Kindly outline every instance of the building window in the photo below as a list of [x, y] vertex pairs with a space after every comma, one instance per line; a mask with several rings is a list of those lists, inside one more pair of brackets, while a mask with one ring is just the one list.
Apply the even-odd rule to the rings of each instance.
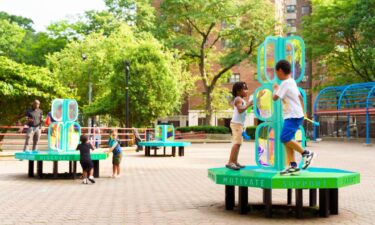
[[294, 5], [287, 5], [286, 8], [286, 12], [289, 13], [295, 13], [296, 11], [296, 6]]
[[308, 6], [302, 6], [301, 12], [303, 13], [301, 14], [309, 14], [310, 12], [310, 7]]
[[287, 19], [287, 25], [290, 27], [295, 27], [296, 25], [296, 20], [294, 19]]
[[233, 75], [229, 78], [228, 82], [231, 83], [239, 82], [240, 80], [240, 73], [236, 73], [232, 74]]

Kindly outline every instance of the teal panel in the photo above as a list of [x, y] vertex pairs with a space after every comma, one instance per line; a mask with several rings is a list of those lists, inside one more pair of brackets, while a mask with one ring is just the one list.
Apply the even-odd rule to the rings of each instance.
[[[19, 152], [15, 153], [15, 158], [17, 159], [24, 160], [45, 161], [79, 161], [80, 159], [80, 155], [78, 151], [68, 151], [64, 152], [50, 151], [35, 151], [31, 152]], [[101, 152], [97, 151], [98, 152], [91, 152], [91, 156], [92, 160], [103, 160], [107, 158], [108, 157], [108, 153]]]
[[148, 142], [140, 142], [137, 144], [141, 146], [156, 147], [182, 147], [189, 146], [192, 144], [189, 142], [176, 142], [172, 141], [168, 142], [154, 141], [150, 141]]

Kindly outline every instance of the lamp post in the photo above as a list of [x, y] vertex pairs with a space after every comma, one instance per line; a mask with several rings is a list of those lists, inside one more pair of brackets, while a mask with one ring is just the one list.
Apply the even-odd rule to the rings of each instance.
[[[130, 62], [127, 60], [124, 61], [125, 69], [125, 117], [126, 115], [125, 122], [125, 128], [129, 128], [129, 78]], [[124, 142], [126, 143], [126, 146], [128, 146], [128, 142]]]
[[[92, 100], [92, 88], [91, 75], [89, 71], [89, 90], [88, 97], [89, 97], [88, 101], [89, 105], [91, 104]], [[88, 127], [92, 127], [94, 123], [93, 118], [89, 117], [88, 120]], [[82, 54], [82, 58], [84, 62], [85, 61], [87, 60], [87, 56], [86, 54]]]
[[124, 61], [125, 67], [125, 99], [126, 103], [125, 110], [125, 114], [126, 118], [125, 123], [126, 128], [129, 128], [129, 80], [130, 62], [127, 60]]

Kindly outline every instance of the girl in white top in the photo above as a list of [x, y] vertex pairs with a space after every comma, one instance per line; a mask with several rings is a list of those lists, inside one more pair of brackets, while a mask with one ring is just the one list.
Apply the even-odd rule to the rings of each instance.
[[238, 163], [238, 156], [241, 144], [243, 140], [242, 137], [242, 133], [246, 116], [246, 110], [253, 104], [252, 101], [245, 101], [244, 98], [248, 95], [248, 90], [247, 86], [245, 82], [236, 82], [233, 86], [232, 90], [232, 94], [234, 98], [234, 104], [233, 102], [234, 110], [233, 115], [230, 126], [232, 131], [232, 135], [233, 145], [231, 151], [230, 157], [228, 162], [226, 165], [227, 168], [235, 170], [246, 167]]

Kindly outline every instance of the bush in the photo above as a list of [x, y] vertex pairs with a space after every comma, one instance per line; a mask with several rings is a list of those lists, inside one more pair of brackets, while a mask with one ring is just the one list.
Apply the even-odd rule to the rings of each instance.
[[250, 127], [246, 127], [246, 131], [247, 135], [248, 135], [252, 138], [250, 139], [253, 139], [254, 141], [255, 137], [256, 126], [248, 126]]
[[222, 126], [191, 126], [189, 127], [179, 127], [175, 129], [183, 133], [190, 132], [201, 132], [219, 134], [226, 134], [230, 132], [229, 128]]

